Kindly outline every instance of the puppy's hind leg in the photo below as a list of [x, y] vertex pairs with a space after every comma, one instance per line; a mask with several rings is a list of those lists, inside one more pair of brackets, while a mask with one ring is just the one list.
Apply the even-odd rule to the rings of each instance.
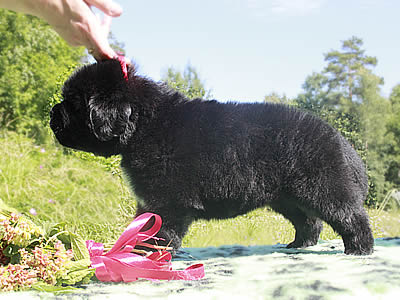
[[345, 254], [360, 255], [367, 255], [373, 253], [374, 239], [369, 224], [369, 219], [367, 214], [364, 208], [360, 207], [359, 209], [355, 211], [350, 214], [344, 214], [344, 218], [339, 218], [340, 215], [333, 216], [333, 220], [331, 219], [326, 221], [334, 230], [340, 234], [343, 240], [345, 248]]
[[271, 204], [271, 208], [280, 213], [291, 222], [294, 226], [296, 231], [295, 236], [295, 240], [287, 245], [287, 248], [302, 248], [315, 245], [317, 244], [320, 234], [323, 228], [322, 222], [319, 218], [308, 216], [301, 210], [296, 206], [295, 201], [290, 201], [290, 196], [286, 195], [280, 198], [277, 202]]

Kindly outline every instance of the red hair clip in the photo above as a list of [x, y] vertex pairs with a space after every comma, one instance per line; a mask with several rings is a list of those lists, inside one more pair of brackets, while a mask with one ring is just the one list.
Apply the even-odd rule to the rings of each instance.
[[125, 57], [126, 56], [120, 55], [118, 54], [116, 58], [119, 62], [121, 66], [122, 72], [125, 80], [128, 81], [127, 63], [127, 61]]

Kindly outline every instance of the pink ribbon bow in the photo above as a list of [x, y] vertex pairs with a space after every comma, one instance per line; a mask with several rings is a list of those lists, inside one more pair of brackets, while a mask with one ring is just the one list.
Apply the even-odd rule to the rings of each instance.
[[[144, 213], [133, 220], [131, 224], [127, 227], [110, 251], [103, 253], [104, 249], [103, 244], [95, 242], [91, 240], [86, 241], [86, 245], [89, 251], [91, 262], [91, 266], [96, 269], [95, 274], [100, 281], [122, 282], [129, 282], [134, 281], [140, 278], [155, 280], [196, 280], [204, 277], [204, 267], [201, 263], [193, 265], [184, 270], [178, 271], [172, 270], [171, 263], [171, 254], [166, 251], [161, 251], [155, 252], [146, 257], [142, 255], [131, 253], [136, 244], [147, 240], [151, 238], [156, 239], [155, 234], [160, 230], [162, 221], [160, 215], [149, 213]], [[145, 225], [149, 222], [153, 216], [155, 221], [152, 227], [145, 231], [141, 231]]]

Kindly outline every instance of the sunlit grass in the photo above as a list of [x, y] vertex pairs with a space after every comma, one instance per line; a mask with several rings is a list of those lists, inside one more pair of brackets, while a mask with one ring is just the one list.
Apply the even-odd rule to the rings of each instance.
[[88, 238], [99, 237], [96, 228], [103, 228], [99, 230], [107, 241], [113, 239], [117, 236], [116, 229], [122, 229], [127, 219], [120, 207], [124, 202], [125, 206], [134, 206], [134, 202], [127, 189], [118, 176], [113, 176], [98, 163], [79, 159], [73, 156], [64, 154], [62, 148], [52, 144], [37, 146], [29, 139], [9, 132], [0, 132], [0, 199], [8, 205], [23, 213], [30, 215], [38, 220], [48, 222], [65, 222]]
[[370, 221], [373, 232], [375, 238], [386, 237], [400, 237], [400, 211], [396, 210], [379, 212], [378, 210], [372, 209], [368, 209], [368, 213], [370, 217]]
[[[185, 247], [201, 247], [239, 244], [248, 246], [253, 245], [287, 244], [294, 240], [295, 232], [293, 225], [281, 215], [272, 211], [267, 208], [262, 208], [242, 216], [237, 217], [233, 219], [204, 221], [200, 220], [192, 224], [188, 233], [183, 242]], [[400, 212], [383, 212], [379, 215], [377, 210], [369, 208], [368, 212], [370, 219], [371, 227], [375, 238], [400, 236]], [[339, 239], [340, 237], [328, 224], [324, 223], [324, 228], [320, 236], [320, 240], [326, 240]]]

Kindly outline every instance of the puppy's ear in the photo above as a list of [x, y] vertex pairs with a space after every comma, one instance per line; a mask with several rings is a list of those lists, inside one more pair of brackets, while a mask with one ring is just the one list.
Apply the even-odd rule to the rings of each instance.
[[109, 141], [115, 138], [119, 138], [120, 142], [125, 144], [132, 133], [135, 129], [135, 127], [137, 116], [130, 105], [126, 103], [121, 103], [117, 101], [114, 101], [106, 104], [102, 103], [101, 105], [92, 103], [89, 105], [90, 109], [90, 125], [95, 136], [101, 141]]

